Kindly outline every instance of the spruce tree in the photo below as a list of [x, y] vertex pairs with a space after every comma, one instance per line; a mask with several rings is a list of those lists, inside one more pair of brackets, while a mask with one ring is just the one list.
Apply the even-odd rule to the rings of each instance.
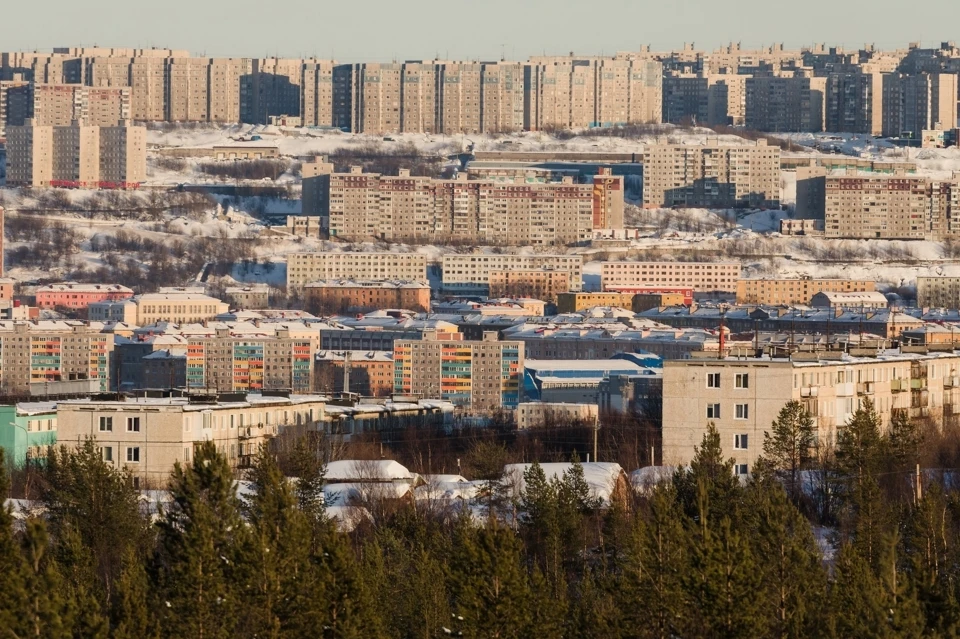
[[739, 500], [742, 493], [742, 488], [738, 478], [733, 474], [734, 459], [724, 459], [719, 434], [715, 426], [712, 422], [707, 425], [701, 444], [694, 449], [694, 454], [689, 467], [678, 468], [673, 477], [677, 498], [685, 513], [692, 518], [700, 516], [699, 505], [701, 487], [706, 489], [710, 512], [706, 513], [718, 521], [721, 516], [737, 517]]
[[26, 607], [22, 610], [23, 618], [19, 625], [26, 630], [19, 636], [32, 636], [53, 639], [65, 639], [76, 636], [73, 632], [73, 619], [71, 601], [64, 595], [63, 582], [49, 553], [49, 539], [44, 522], [36, 519], [31, 519], [27, 521], [22, 541], [22, 552], [26, 567], [23, 574], [27, 601]]
[[141, 558], [130, 548], [121, 559], [122, 563], [120, 573], [115, 583], [112, 614], [113, 624], [111, 635], [112, 639], [145, 639], [157, 636], [153, 622], [150, 605], [155, 602], [146, 570]]
[[25, 573], [26, 567], [22, 559], [19, 545], [14, 535], [14, 517], [5, 503], [9, 493], [10, 483], [4, 456], [4, 450], [0, 447], [0, 628], [7, 628], [16, 636], [24, 636], [28, 634], [26, 624], [24, 624], [24, 612], [28, 607], [28, 599], [25, 587]]
[[834, 580], [830, 590], [829, 609], [831, 616], [831, 628], [833, 636], [840, 638], [851, 637], [867, 637], [883, 639], [895, 637], [890, 625], [889, 610], [885, 606], [885, 598], [880, 582], [865, 559], [850, 544], [843, 544], [837, 554], [834, 566]]
[[799, 401], [792, 400], [781, 409], [769, 432], [764, 432], [763, 457], [772, 464], [777, 474], [784, 482], [787, 492], [794, 504], [798, 504], [803, 493], [800, 478], [800, 472], [811, 459], [813, 446], [815, 441], [815, 428], [813, 418]]
[[515, 535], [511, 531], [495, 526], [478, 530], [463, 526], [458, 530], [450, 570], [449, 582], [452, 595], [454, 614], [463, 618], [461, 631], [466, 639], [476, 639], [490, 637], [518, 637], [536, 635], [531, 630], [530, 594], [528, 581], [521, 566], [520, 545]]
[[193, 462], [188, 468], [176, 463], [170, 486], [173, 503], [159, 523], [160, 537], [160, 550], [156, 569], [160, 587], [163, 631], [165, 635], [202, 637], [206, 639], [229, 638], [236, 634], [241, 592], [238, 578], [243, 576], [237, 565], [241, 547], [245, 542], [245, 529], [241, 518], [230, 467], [225, 457], [217, 451], [213, 442], [205, 442], [197, 448]]

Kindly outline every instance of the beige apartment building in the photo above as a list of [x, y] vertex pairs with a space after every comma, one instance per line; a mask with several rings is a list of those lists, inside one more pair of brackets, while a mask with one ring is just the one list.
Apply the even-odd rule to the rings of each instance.
[[780, 306], [787, 305], [808, 305], [815, 294], [823, 292], [854, 293], [875, 291], [875, 282], [871, 280], [854, 280], [801, 277], [802, 278], [746, 278], [737, 280], [736, 299], [737, 304], [746, 304]]
[[558, 296], [570, 290], [570, 273], [566, 271], [558, 271], [546, 269], [539, 269], [521, 270], [491, 271], [489, 277], [489, 297], [493, 298], [508, 297], [526, 297], [551, 302], [556, 301]]
[[524, 364], [524, 343], [517, 341], [499, 341], [495, 331], [485, 332], [481, 341], [466, 341], [460, 333], [448, 334], [425, 332], [422, 340], [398, 340], [394, 342], [394, 391], [426, 398], [441, 398], [478, 415], [505, 408], [515, 408], [519, 402], [520, 387]]
[[767, 146], [765, 140], [759, 140], [756, 145], [740, 146], [657, 144], [648, 145], [644, 153], [643, 191], [645, 208], [676, 207], [729, 208], [739, 207], [762, 208], [778, 208], [780, 200], [780, 151], [778, 147]]
[[663, 463], [669, 465], [689, 463], [701, 442], [707, 423], [714, 423], [720, 433], [724, 456], [735, 458], [738, 474], [748, 474], [762, 449], [763, 436], [786, 403], [792, 400], [800, 401], [814, 418], [818, 439], [834, 443], [837, 429], [846, 423], [865, 399], [873, 402], [884, 429], [888, 427], [894, 411], [905, 411], [911, 418], [929, 418], [939, 424], [960, 414], [960, 356], [954, 353], [901, 353], [897, 351], [882, 352], [874, 357], [854, 357], [832, 353], [799, 353], [788, 359], [753, 358], [697, 359], [663, 362]]
[[58, 429], [57, 440], [59, 444], [79, 447], [88, 439], [94, 440], [106, 462], [130, 472], [139, 488], [162, 488], [167, 485], [176, 463], [190, 464], [194, 457], [195, 446], [211, 440], [234, 468], [248, 467], [258, 449], [288, 426], [314, 427], [323, 419], [325, 403], [321, 397], [306, 395], [293, 395], [286, 397], [248, 395], [221, 397], [211, 402], [207, 397], [194, 401], [189, 397], [153, 398], [129, 398], [123, 401], [59, 401], [57, 408]]
[[333, 125], [333, 68], [335, 64], [331, 61], [312, 60], [304, 63], [301, 73], [301, 101], [300, 118], [303, 126], [313, 126], [328, 127]]
[[37, 124], [44, 126], [68, 126], [74, 121], [82, 121], [95, 126], [114, 126], [118, 121], [131, 119], [131, 93], [128, 87], [91, 87], [75, 85], [32, 84], [31, 88], [32, 94], [32, 117]]
[[634, 287], [663, 287], [693, 288], [695, 292], [710, 293], [716, 292], [735, 293], [740, 276], [741, 266], [739, 262], [602, 262], [601, 267], [601, 290], [606, 291]]
[[917, 139], [924, 130], [950, 130], [957, 127], [958, 99], [958, 77], [957, 73], [905, 75], [898, 73], [889, 73], [882, 76], [882, 135], [887, 136], [909, 135]]
[[319, 215], [328, 221], [329, 235], [345, 239], [420, 240], [436, 241], [453, 240], [514, 244], [568, 244], [589, 240], [594, 229], [623, 227], [624, 180], [607, 168], [601, 169], [590, 184], [577, 184], [568, 176], [558, 182], [532, 183], [520, 178], [510, 181], [469, 180], [464, 173], [454, 180], [441, 180], [412, 175], [402, 168], [397, 176], [363, 173], [361, 167], [353, 167], [349, 173], [328, 173], [329, 163], [311, 163], [310, 171], [319, 173], [304, 180], [304, 212]]
[[949, 180], [938, 180], [899, 173], [892, 175], [853, 174], [849, 172], [843, 175], [825, 177], [825, 236], [846, 238], [915, 239], [941, 240], [960, 235], [960, 176]]
[[521, 430], [532, 428], [538, 428], [555, 426], [596, 425], [599, 418], [599, 406], [595, 404], [545, 402], [536, 401], [532, 402], [522, 402], [518, 405], [516, 413], [517, 428]]
[[336, 252], [323, 253], [302, 253], [290, 254], [287, 259], [287, 290], [320, 280], [347, 279], [364, 280], [381, 280], [396, 279], [427, 283], [426, 256], [418, 253]]
[[146, 179], [146, 132], [144, 127], [133, 126], [129, 121], [121, 121], [112, 126], [93, 126], [76, 121], [67, 126], [40, 126], [30, 120], [23, 126], [9, 127], [7, 145], [7, 185], [28, 187], [63, 186], [77, 188], [124, 188], [138, 184]]
[[881, 136], [883, 120], [883, 74], [862, 68], [854, 71], [829, 73], [826, 78], [825, 111], [826, 131], [861, 133]]
[[824, 130], [825, 123], [824, 108], [826, 85], [826, 78], [800, 76], [786, 77], [759, 76], [747, 78], [745, 84], [745, 126], [752, 130], [774, 132], [819, 132]]
[[582, 290], [583, 255], [540, 254], [522, 255], [484, 253], [472, 254], [449, 254], [443, 256], [442, 269], [442, 287], [445, 292], [450, 293], [488, 292], [492, 274], [510, 271], [547, 271], [568, 273], [570, 291]]
[[3, 321], [0, 326], [0, 385], [5, 395], [58, 394], [58, 383], [76, 380], [99, 380], [99, 391], [110, 390], [111, 359], [114, 348], [114, 336], [100, 331], [103, 326], [81, 322], [49, 321], [25, 322]]
[[942, 276], [917, 276], [917, 305], [922, 308], [937, 308], [960, 309], [960, 277]]

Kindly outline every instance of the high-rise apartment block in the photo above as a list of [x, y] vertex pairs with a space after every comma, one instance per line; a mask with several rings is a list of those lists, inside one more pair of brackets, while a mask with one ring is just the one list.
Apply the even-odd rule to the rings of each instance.
[[858, 71], [831, 73], [826, 77], [825, 112], [826, 131], [848, 132], [875, 135], [880, 135], [882, 131], [883, 109], [883, 77], [881, 73]]
[[32, 102], [31, 116], [36, 124], [44, 126], [68, 126], [74, 121], [81, 121], [94, 126], [114, 126], [118, 121], [131, 119], [131, 95], [129, 87], [90, 87], [78, 85], [31, 84]]
[[778, 132], [817, 132], [825, 130], [824, 103], [827, 79], [810, 77], [781, 77], [763, 76], [747, 78], [745, 84], [745, 128], [759, 131]]
[[960, 277], [944, 276], [917, 276], [917, 305], [922, 308], [960, 308]]
[[658, 143], [647, 145], [644, 155], [643, 188], [644, 208], [673, 207], [731, 208], [735, 207], [778, 208], [780, 199], [780, 149], [768, 145], [760, 139], [755, 145], [737, 146], [667, 144]]
[[228, 328], [218, 328], [213, 336], [189, 337], [187, 344], [186, 378], [187, 388], [214, 389], [220, 392], [287, 389], [297, 393], [311, 392], [313, 388], [313, 355], [316, 345], [307, 337], [292, 335], [289, 330], [279, 329], [272, 335], [255, 336], [249, 335], [233, 335]]
[[883, 136], [895, 136], [908, 135], [918, 139], [924, 130], [949, 130], [957, 127], [958, 99], [958, 74], [931, 74], [905, 75], [897, 73], [883, 74], [882, 86], [883, 90], [882, 97], [883, 101], [882, 132]]
[[956, 177], [950, 180], [939, 180], [900, 173], [892, 175], [845, 174], [826, 176], [825, 181], [825, 237], [853, 238], [910, 239], [942, 240], [960, 236], [960, 178]]
[[518, 341], [498, 341], [496, 331], [484, 333], [482, 341], [464, 341], [462, 334], [425, 333], [422, 340], [397, 340], [394, 345], [394, 389], [396, 393], [413, 394], [423, 397], [444, 399], [475, 413], [485, 413], [504, 408], [515, 408], [519, 402], [520, 388], [524, 359], [524, 344]]
[[7, 134], [7, 184], [11, 186], [43, 187], [48, 186], [66, 186], [78, 188], [124, 188], [137, 185], [146, 179], [146, 129], [121, 120], [110, 126], [94, 126], [78, 120], [64, 126], [39, 125], [30, 119], [25, 125], [9, 127]]
[[114, 347], [114, 336], [109, 333], [100, 332], [99, 328], [79, 322], [63, 322], [42, 321], [38, 322], [0, 322], [0, 387], [6, 395], [26, 395], [31, 393], [31, 384], [35, 394], [57, 394], [57, 383], [75, 380], [91, 380], [99, 383], [99, 390], [106, 391], [110, 388], [112, 354]]

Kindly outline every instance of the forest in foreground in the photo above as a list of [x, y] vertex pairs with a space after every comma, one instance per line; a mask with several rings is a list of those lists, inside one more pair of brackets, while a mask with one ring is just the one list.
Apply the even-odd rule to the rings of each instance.
[[[960, 635], [960, 498], [950, 486], [951, 473], [916, 473], [923, 444], [922, 429], [901, 415], [884, 434], [869, 402], [837, 434], [829, 449], [814, 437], [811, 418], [794, 402], [783, 410], [764, 440], [763, 456], [750, 479], [742, 482], [722, 454], [719, 435], [709, 424], [693, 461], [666, 482], [636, 491], [606, 508], [592, 498], [578, 462], [562, 477], [550, 481], [536, 463], [525, 472], [525, 492], [512, 501], [491, 468], [474, 504], [428, 504], [420, 500], [368, 506], [372, 515], [347, 534], [327, 517], [322, 497], [323, 467], [307, 443], [295, 445], [283, 458], [263, 449], [246, 477], [254, 491], [238, 498], [233, 468], [211, 443], [198, 446], [193, 464], [176, 469], [169, 483], [171, 500], [157, 513], [145, 514], [130, 476], [103, 462], [92, 441], [75, 450], [55, 449], [35, 472], [41, 513], [31, 518], [0, 510], [0, 635], [12, 637], [392, 638], [629, 637], [953, 637]], [[10, 476], [0, 473], [0, 495], [10, 492]]]

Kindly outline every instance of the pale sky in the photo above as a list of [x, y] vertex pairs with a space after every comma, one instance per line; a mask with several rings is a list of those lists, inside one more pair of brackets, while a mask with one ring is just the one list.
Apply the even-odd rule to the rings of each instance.
[[540, 54], [597, 54], [638, 49], [644, 43], [658, 50], [680, 48], [684, 42], [695, 42], [698, 48], [711, 49], [736, 40], [745, 48], [780, 42], [791, 48], [823, 41], [854, 49], [871, 42], [880, 48], [898, 48], [916, 40], [929, 47], [960, 36], [960, 0], [697, 0], [403, 0], [230, 0], [36, 0], [32, 2], [7, 2], [0, 10], [0, 50], [49, 50], [56, 46], [172, 47], [208, 56], [260, 57], [264, 56], [337, 58], [341, 62], [417, 59], [433, 57], [471, 59], [521, 59]]

